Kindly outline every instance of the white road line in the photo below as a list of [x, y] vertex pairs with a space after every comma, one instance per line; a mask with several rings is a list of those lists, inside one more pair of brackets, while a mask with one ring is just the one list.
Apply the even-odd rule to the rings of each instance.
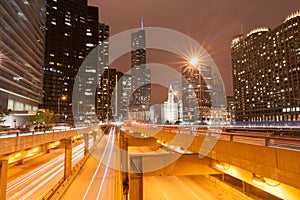
[[95, 171], [91, 180], [87, 189], [86, 190], [86, 191], [83, 197], [83, 200], [85, 200], [89, 191], [91, 188], [94, 181], [99, 170], [105, 156], [106, 151], [107, 151], [109, 140], [110, 134], [107, 140], [106, 145], [101, 158], [100, 162], [98, 164], [96, 171]]
[[109, 166], [110, 165], [111, 155], [113, 151], [114, 143], [114, 136], [115, 128], [111, 129], [112, 131], [109, 133], [113, 135], [112, 138], [113, 136], [112, 142], [111, 140], [111, 145], [110, 152], [108, 160], [104, 174], [101, 182], [100, 187], [98, 191], [97, 197], [96, 199], [98, 200], [100, 197], [104, 183], [104, 181], [105, 181]]
[[163, 193], [163, 194], [166, 199], [166, 200], [170, 200], [169, 199], [166, 193]]
[[199, 195], [196, 195], [192, 190], [191, 193], [197, 200], [202, 200], [197, 196]]

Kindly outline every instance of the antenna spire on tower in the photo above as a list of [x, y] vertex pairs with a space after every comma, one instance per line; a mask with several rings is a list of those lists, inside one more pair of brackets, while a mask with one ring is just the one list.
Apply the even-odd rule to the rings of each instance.
[[141, 17], [141, 29], [144, 29], [144, 19], [145, 18]]

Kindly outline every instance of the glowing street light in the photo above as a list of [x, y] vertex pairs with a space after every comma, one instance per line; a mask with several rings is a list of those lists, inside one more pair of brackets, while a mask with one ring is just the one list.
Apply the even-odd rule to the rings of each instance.
[[199, 63], [200, 59], [197, 57], [191, 57], [193, 58], [189, 59], [189, 63], [193, 66], [196, 67]]
[[61, 116], [60, 111], [60, 101], [63, 100], [64, 101], [68, 98], [65, 96], [61, 96], [63, 97], [59, 97], [58, 100], [58, 112], [59, 116]]

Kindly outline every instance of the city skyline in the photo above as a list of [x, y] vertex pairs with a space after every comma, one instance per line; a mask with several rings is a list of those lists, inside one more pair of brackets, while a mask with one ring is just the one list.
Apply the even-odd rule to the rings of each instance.
[[[184, 4], [180, 1], [158, 1], [144, 2], [136, 1], [128, 3], [127, 1], [105, 1], [89, 0], [89, 5], [100, 6], [100, 20], [111, 25], [111, 36], [126, 30], [139, 27], [141, 17], [144, 17], [145, 23], [145, 27], [160, 27], [172, 29], [183, 33], [191, 37], [201, 44], [208, 52], [212, 57], [216, 63], [224, 81], [227, 95], [233, 95], [230, 50], [231, 41], [234, 35], [249, 32], [256, 27], [266, 26], [272, 29], [282, 22], [292, 12], [299, 10], [300, 6], [300, 2], [295, 0], [286, 2], [282, 0], [276, 1], [275, 5], [273, 1], [266, 1], [262, 2], [257, 0], [249, 2], [242, 2], [235, 0], [218, 2], [214, 1], [204, 2], [194, 1], [188, 4]], [[181, 68], [180, 58], [173, 55], [166, 54], [162, 57], [158, 56], [163, 52], [153, 52], [147, 56], [147, 62], [160, 62], [176, 69]], [[130, 66], [130, 59], [121, 59], [116, 65], [124, 64]], [[188, 12], [188, 16], [182, 15]], [[166, 13], [165, 7], [169, 8]], [[122, 11], [126, 7], [126, 12]]]

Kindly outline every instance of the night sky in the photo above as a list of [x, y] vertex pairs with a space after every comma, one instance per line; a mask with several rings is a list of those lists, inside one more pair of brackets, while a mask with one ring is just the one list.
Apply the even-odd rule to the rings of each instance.
[[[199, 0], [89, 0], [89, 5], [100, 7], [100, 22], [110, 25], [110, 32], [111, 36], [130, 29], [140, 27], [140, 23], [141, 17], [144, 17], [145, 27], [162, 27], [172, 29], [185, 34], [191, 37], [201, 44], [208, 52], [214, 60], [218, 67], [225, 83], [226, 93], [232, 96], [232, 84], [230, 46], [232, 37], [243, 32], [247, 33], [254, 28], [261, 27], [268, 27], [272, 29], [284, 21], [285, 17], [291, 13], [300, 9], [300, 0], [211, 0], [207, 1]], [[147, 62], [154, 62], [162, 63], [175, 68], [179, 67], [177, 58], [171, 55], [165, 54], [162, 56], [158, 51], [151, 54], [147, 53]], [[130, 66], [130, 60], [128, 55], [128, 59], [123, 59], [122, 65]]]

